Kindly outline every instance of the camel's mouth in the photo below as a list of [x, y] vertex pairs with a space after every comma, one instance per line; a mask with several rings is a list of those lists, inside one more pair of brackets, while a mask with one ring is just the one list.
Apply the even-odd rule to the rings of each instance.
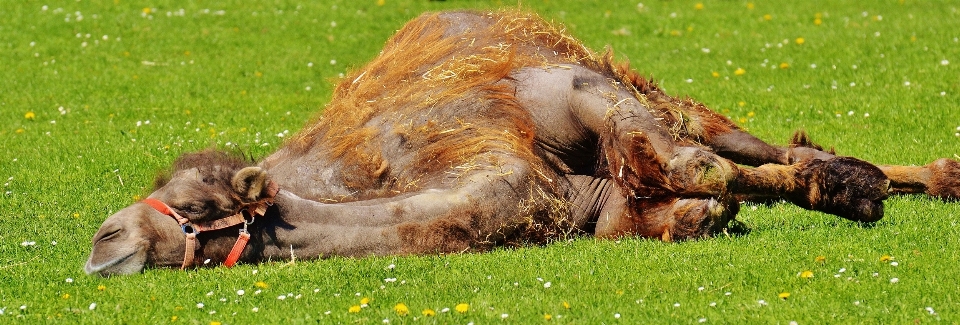
[[139, 264], [135, 260], [138, 250], [134, 250], [129, 253], [112, 259], [102, 263], [95, 264], [93, 260], [96, 255], [92, 254], [84, 268], [85, 272], [89, 275], [96, 273], [101, 276], [109, 276], [115, 274], [131, 274], [139, 272], [143, 269], [143, 265], [142, 260]]

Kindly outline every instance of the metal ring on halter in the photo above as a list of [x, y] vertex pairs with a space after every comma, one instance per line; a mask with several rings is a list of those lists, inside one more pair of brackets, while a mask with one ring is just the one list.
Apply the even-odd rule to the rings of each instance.
[[[193, 234], [195, 235], [199, 233], [193, 225], [189, 223], [184, 223], [186, 224], [181, 225], [181, 230], [182, 228], [183, 233], [188, 235]], [[189, 233], [188, 231], [189, 228]]]

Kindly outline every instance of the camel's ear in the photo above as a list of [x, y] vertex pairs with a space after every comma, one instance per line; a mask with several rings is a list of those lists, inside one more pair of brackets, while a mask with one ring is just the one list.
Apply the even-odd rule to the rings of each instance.
[[263, 190], [268, 184], [266, 171], [259, 167], [246, 167], [237, 172], [232, 179], [232, 185], [235, 191], [243, 198], [253, 201], [260, 199], [260, 196]]

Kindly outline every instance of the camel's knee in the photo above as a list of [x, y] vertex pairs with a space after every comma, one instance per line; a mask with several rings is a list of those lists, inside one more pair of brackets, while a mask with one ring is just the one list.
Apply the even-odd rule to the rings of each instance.
[[737, 166], [730, 161], [696, 147], [677, 147], [667, 163], [667, 178], [679, 194], [692, 195], [719, 196], [726, 193], [728, 184], [735, 179], [738, 171]]
[[[728, 183], [736, 179], [740, 169], [734, 163], [717, 155], [697, 147], [677, 147], [668, 145], [657, 147], [656, 142], [645, 136], [633, 136], [624, 147], [608, 146], [608, 161], [613, 175], [623, 187], [630, 190], [630, 195], [637, 197], [662, 197], [666, 196], [701, 197], [717, 197], [727, 194]], [[616, 154], [610, 156], [611, 151]]]

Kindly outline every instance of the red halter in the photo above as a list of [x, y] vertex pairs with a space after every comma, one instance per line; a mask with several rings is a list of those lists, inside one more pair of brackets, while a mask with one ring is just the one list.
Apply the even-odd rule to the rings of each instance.
[[[202, 223], [192, 223], [186, 218], [181, 216], [163, 202], [152, 198], [147, 198], [142, 201], [161, 213], [171, 217], [179, 223], [186, 237], [186, 248], [181, 270], [193, 265], [195, 251], [199, 249], [199, 244], [196, 238], [197, 234], [206, 231], [218, 230], [237, 225], [243, 224], [236, 242], [224, 262], [224, 266], [231, 267], [235, 265], [250, 238], [247, 226], [253, 223], [256, 217], [264, 215], [268, 207], [274, 203], [271, 197], [242, 207], [237, 213], [227, 217]], [[274, 196], [276, 192], [275, 186], [271, 181], [269, 188]], [[244, 214], [245, 210], [250, 217], [248, 221]]]

